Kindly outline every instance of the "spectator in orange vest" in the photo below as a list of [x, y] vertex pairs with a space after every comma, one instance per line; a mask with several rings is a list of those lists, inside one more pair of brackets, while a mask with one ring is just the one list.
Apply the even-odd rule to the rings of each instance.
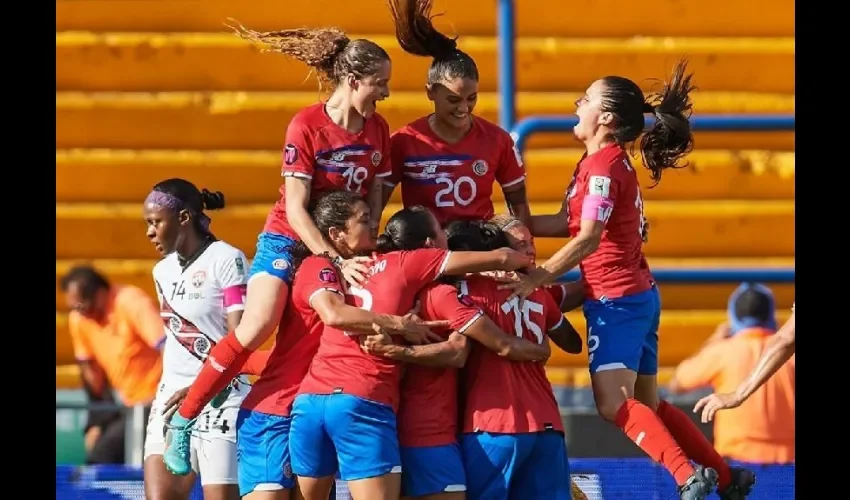
[[[773, 295], [769, 288], [759, 284], [743, 284], [730, 297], [728, 311], [728, 323], [721, 325], [696, 354], [679, 364], [670, 384], [670, 392], [679, 393], [709, 386], [717, 393], [734, 392], [756, 366], [776, 330], [775, 311]], [[755, 463], [793, 463], [795, 459], [795, 358], [792, 357], [784, 366], [746, 401], [736, 408], [716, 414], [714, 430], [715, 446], [719, 453], [732, 460]]]
[[[144, 291], [136, 287], [112, 285], [98, 272], [90, 266], [78, 266], [70, 270], [60, 283], [70, 309], [68, 328], [75, 357], [79, 365], [84, 385], [92, 401], [111, 401], [110, 387], [114, 389], [123, 404], [128, 406], [151, 403], [155, 395], [162, 368], [160, 348], [164, 337], [164, 328], [157, 305]], [[85, 438], [89, 463], [114, 463], [123, 461], [124, 418], [115, 418], [108, 412], [95, 411], [90, 413]]]

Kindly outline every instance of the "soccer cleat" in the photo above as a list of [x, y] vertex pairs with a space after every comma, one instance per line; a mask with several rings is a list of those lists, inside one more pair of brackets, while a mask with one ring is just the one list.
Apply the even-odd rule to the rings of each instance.
[[235, 381], [229, 384], [213, 398], [210, 402], [211, 408], [217, 409], [221, 407], [225, 403], [232, 391]]
[[690, 477], [686, 483], [679, 488], [679, 492], [680, 500], [705, 500], [708, 496], [717, 487], [717, 473], [714, 469], [701, 466], [696, 466], [694, 474]]
[[191, 437], [192, 427], [195, 421], [194, 419], [188, 420], [176, 413], [175, 412], [168, 424], [168, 431], [166, 437], [166, 445], [163, 455], [163, 460], [166, 467], [170, 472], [176, 475], [183, 476], [187, 475], [192, 471], [191, 460]]
[[718, 494], [721, 500], [745, 500], [751, 492], [753, 487], [756, 482], [756, 477], [754, 472], [748, 469], [735, 467], [730, 467], [732, 479], [731, 484], [722, 492], [718, 490]]

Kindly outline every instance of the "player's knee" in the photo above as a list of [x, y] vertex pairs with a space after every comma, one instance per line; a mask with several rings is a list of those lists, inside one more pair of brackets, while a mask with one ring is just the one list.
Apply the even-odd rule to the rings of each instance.
[[612, 423], [616, 421], [616, 417], [619, 410], [622, 405], [622, 402], [617, 403], [615, 402], [603, 402], [597, 401], [596, 406], [598, 414], [605, 420]]

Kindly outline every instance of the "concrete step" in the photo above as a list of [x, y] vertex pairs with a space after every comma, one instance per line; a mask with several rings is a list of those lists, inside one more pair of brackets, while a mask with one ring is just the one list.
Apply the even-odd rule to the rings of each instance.
[[[688, 311], [672, 310], [662, 314], [659, 335], [659, 361], [661, 365], [674, 366], [695, 352], [713, 332], [717, 325], [725, 321], [726, 315], [725, 310], [694, 310]], [[56, 312], [56, 327], [57, 365], [74, 363], [73, 352], [67, 330], [67, 314]], [[587, 367], [586, 348], [581, 355], [570, 355], [553, 346], [553, 354], [548, 363], [549, 367]], [[586, 330], [585, 319], [579, 310], [567, 314], [568, 319], [584, 338]], [[791, 312], [786, 309], [777, 311], [778, 322], [784, 322]]]
[[[645, 250], [649, 257], [792, 257], [794, 253], [794, 201], [709, 201], [705, 202], [653, 201], [646, 203], [646, 215], [650, 222], [650, 241]], [[56, 204], [56, 259], [126, 258], [156, 258], [156, 252], [146, 238], [140, 203], [127, 204]], [[270, 204], [234, 206], [214, 215], [212, 228], [218, 237], [242, 249], [252, 257], [257, 236], [264, 224]], [[552, 255], [565, 241], [560, 239], [541, 238], [537, 242], [540, 258], [546, 258]], [[532, 203], [532, 214], [556, 213], [560, 206], [559, 202]], [[401, 207], [393, 203], [384, 211], [384, 220]]]
[[[280, 149], [287, 126], [293, 115], [305, 106], [318, 102], [320, 95], [314, 92], [224, 92], [106, 93], [56, 92], [56, 148], [173, 149]], [[795, 96], [783, 94], [728, 93], [700, 92], [694, 95], [695, 111], [701, 114], [724, 113], [794, 113]], [[753, 132], [743, 133], [703, 132], [696, 134], [696, 142], [701, 149], [749, 149], [794, 150], [794, 132]], [[432, 105], [421, 92], [397, 92], [389, 99], [380, 103], [379, 111], [388, 121], [392, 131], [414, 120], [432, 112]], [[520, 92], [517, 103], [520, 118], [532, 115], [570, 114], [574, 112], [574, 103], [583, 93], [526, 93]], [[563, 133], [534, 136], [528, 147], [577, 147], [571, 131]], [[492, 121], [497, 121], [498, 97], [495, 93], [482, 93], [475, 114]]]
[[[516, 2], [516, 25], [520, 36], [558, 35], [627, 37], [632, 36], [793, 36], [795, 32], [794, 0], [717, 0], [710, 2], [682, 2], [674, 0], [643, 0], [638, 8], [629, 0], [586, 1], [568, 5], [558, 0], [536, 0], [532, 2]], [[253, 29], [266, 31], [305, 26], [335, 25], [349, 31], [389, 34], [394, 30], [384, 1], [362, 0], [353, 8], [349, 0], [313, 0], [299, 3], [295, 9], [280, 2], [216, 0], [56, 0], [56, 30], [179, 32], [221, 32], [225, 18], [235, 18]], [[435, 0], [433, 12], [446, 14], [436, 18], [436, 26], [448, 34], [457, 33], [463, 36], [495, 35], [497, 27], [497, 3], [493, 0]]]
[[[701, 283], [693, 284], [661, 283], [661, 288], [663, 304], [666, 310], [705, 310], [714, 309], [721, 310], [726, 306], [729, 296], [738, 284], [715, 284]], [[152, 279], [152, 269], [157, 260], [153, 259], [139, 259], [137, 260], [96, 260], [90, 263], [108, 278], [111, 283], [137, 286], [145, 290], [153, 296], [155, 292]], [[738, 258], [736, 259], [650, 259], [650, 266], [654, 269], [687, 268], [794, 268], [794, 258]], [[56, 310], [66, 312], [67, 306], [64, 296], [59, 287], [59, 281], [79, 260], [57, 260], [56, 265]], [[794, 301], [795, 289], [793, 284], [771, 284], [778, 308], [789, 309]]]
[[[200, 186], [224, 190], [228, 203], [273, 203], [279, 196], [281, 156], [279, 151], [117, 150], [99, 150], [74, 149], [56, 151], [56, 202], [138, 202], [146, 196], [153, 185], [165, 178], [178, 177], [188, 179]], [[698, 149], [688, 159], [688, 167], [665, 172], [663, 180], [657, 187], [643, 190], [646, 200], [679, 200], [744, 198], [751, 199], [794, 199], [795, 155], [789, 152], [709, 150]], [[527, 183], [529, 199], [536, 201], [557, 201], [562, 199], [570, 174], [583, 153], [581, 149], [533, 149], [525, 152], [525, 163], [529, 176]], [[643, 186], [652, 185], [647, 169], [638, 168]], [[494, 200], [501, 202], [503, 197], [500, 189], [494, 189]], [[392, 200], [399, 202], [401, 189], [397, 189]]]
[[[306, 65], [280, 55], [261, 52], [260, 48], [228, 33], [117, 33], [64, 32], [56, 34], [56, 90], [105, 91], [282, 91], [310, 91], [318, 86]], [[604, 38], [550, 38], [521, 38], [517, 40], [517, 86], [524, 91], [583, 91], [596, 79], [609, 74], [627, 76], [651, 89], [655, 79], [668, 77], [676, 58], [687, 55], [698, 86], [702, 91], [733, 91], [795, 93], [795, 38], [672, 38], [666, 37]], [[392, 90], [421, 91], [431, 62], [429, 58], [411, 56], [402, 51], [393, 35], [362, 35], [387, 49], [393, 62]], [[481, 80], [481, 92], [498, 90], [498, 40], [494, 37], [462, 37], [459, 46], [476, 60]], [[571, 69], [567, 71], [551, 71], [558, 67]]]

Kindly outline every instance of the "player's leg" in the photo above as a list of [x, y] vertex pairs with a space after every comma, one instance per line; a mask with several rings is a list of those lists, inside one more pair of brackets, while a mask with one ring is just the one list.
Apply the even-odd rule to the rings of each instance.
[[295, 480], [292, 472], [289, 451], [290, 417], [271, 415], [245, 409], [240, 409], [237, 421], [237, 447], [239, 492], [244, 500], [290, 500], [291, 492], [295, 485]]
[[513, 481], [519, 466], [530, 452], [533, 446], [533, 436], [529, 434], [496, 434], [481, 432], [464, 434], [461, 438], [461, 448], [467, 479], [467, 500], [508, 500], [510, 487]]
[[645, 339], [657, 318], [657, 298], [655, 289], [625, 297], [600, 301], [587, 301], [584, 308], [588, 329], [588, 347], [592, 387], [599, 415], [617, 426], [651, 458], [665, 467], [674, 477], [678, 485], [683, 488], [682, 498], [703, 500], [714, 486], [714, 471], [704, 474], [701, 468], [695, 469], [654, 410], [636, 399], [634, 393], [638, 371], [643, 354]]
[[738, 468], [730, 468], [692, 419], [683, 411], [663, 400], [659, 402], [657, 384], [658, 358], [658, 329], [660, 325], [661, 303], [657, 289], [655, 289], [656, 311], [655, 319], [645, 339], [635, 390], [635, 398], [650, 407], [655, 409], [664, 424], [690, 460], [715, 470], [718, 475], [718, 492], [724, 500], [736, 500], [746, 498], [755, 482], [755, 474], [750, 470]]
[[193, 473], [184, 476], [176, 476], [166, 469], [162, 456], [165, 448], [164, 429], [164, 423], [161, 411], [161, 406], [155, 402], [152, 406], [147, 428], [147, 433], [144, 445], [144, 452], [143, 473], [145, 494], [146, 500], [186, 500], [189, 496], [197, 476]]
[[199, 419], [199, 425], [192, 438], [192, 446], [197, 462], [197, 470], [199, 474], [205, 500], [239, 500], [236, 430], [239, 407], [231, 406], [213, 411]]
[[460, 447], [458, 442], [443, 446], [405, 447], [400, 448], [402, 467], [402, 497], [408, 499], [437, 500], [465, 500], [466, 478]]
[[333, 394], [327, 396], [326, 419], [327, 430], [336, 450], [339, 465], [340, 479], [346, 481], [353, 500], [398, 500], [400, 493], [402, 467], [397, 436], [396, 417], [394, 410], [389, 406], [347, 394]]
[[336, 453], [333, 442], [328, 434], [325, 416], [328, 395], [301, 394], [295, 398], [292, 408], [289, 437], [292, 473], [297, 476], [298, 489], [304, 500], [327, 500], [334, 483], [338, 465]]
[[[233, 333], [237, 341], [242, 347], [252, 350], [260, 347], [278, 325], [288, 297], [288, 285], [291, 281], [291, 258], [290, 250], [294, 244], [293, 240], [284, 236], [262, 232], [258, 238], [257, 249], [249, 274], [245, 307], [241, 321]], [[177, 475], [189, 470], [189, 449], [191, 421], [186, 419], [177, 411], [171, 421], [172, 442], [165, 448], [164, 459], [169, 469]], [[223, 372], [231, 368], [228, 364], [219, 359], [220, 364], [226, 364], [217, 372]], [[216, 371], [208, 371], [209, 375], [220, 376]], [[203, 368], [198, 379], [206, 376]], [[226, 344], [222, 342], [213, 349], [219, 348]]]
[[509, 500], [522, 500], [530, 498], [537, 500], [571, 500], [572, 496], [569, 464], [565, 439], [562, 433], [554, 431], [546, 431], [529, 434], [533, 439], [533, 443], [530, 453], [519, 465], [509, 487]]

